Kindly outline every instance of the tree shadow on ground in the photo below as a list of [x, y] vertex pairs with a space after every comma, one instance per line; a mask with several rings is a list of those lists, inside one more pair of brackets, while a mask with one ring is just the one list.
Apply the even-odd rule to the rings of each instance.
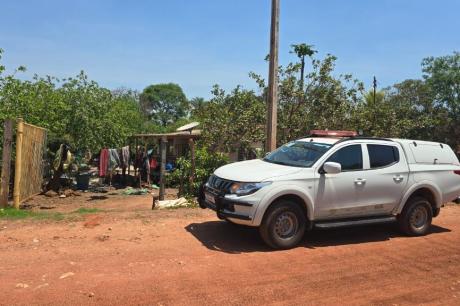
[[[207, 222], [190, 224], [184, 228], [210, 250], [223, 252], [233, 254], [274, 251], [270, 248], [266, 246], [260, 237], [257, 228], [236, 225], [223, 221], [209, 221]], [[412, 238], [405, 236], [400, 232], [396, 223], [388, 223], [384, 224], [380, 224], [338, 228], [334, 229], [314, 229], [313, 231], [306, 233], [305, 237], [299, 246], [312, 249], [322, 247], [355, 244], [384, 241], [399, 237], [410, 239]], [[432, 225], [429, 235], [441, 233], [449, 232], [452, 230], [435, 225]]]

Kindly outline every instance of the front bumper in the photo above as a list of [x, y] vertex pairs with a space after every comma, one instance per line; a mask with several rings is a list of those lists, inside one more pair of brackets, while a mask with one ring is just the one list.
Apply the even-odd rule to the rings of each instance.
[[[203, 208], [208, 208], [214, 210], [216, 213], [218, 218], [223, 219], [231, 219], [240, 221], [244, 221], [244, 223], [251, 223], [253, 219], [252, 215], [248, 213], [241, 212], [242, 210], [247, 212], [253, 208], [253, 204], [241, 201], [237, 201], [229, 199], [224, 196], [226, 195], [218, 194], [213, 190], [209, 188], [204, 187], [198, 199], [199, 204]], [[210, 196], [215, 202], [208, 200]], [[207, 200], [205, 194], [209, 195]]]

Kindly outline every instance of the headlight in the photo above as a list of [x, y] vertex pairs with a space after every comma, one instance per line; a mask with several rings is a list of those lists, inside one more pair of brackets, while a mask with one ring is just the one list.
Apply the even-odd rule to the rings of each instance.
[[230, 188], [230, 194], [234, 194], [238, 196], [243, 196], [248, 195], [254, 193], [260, 189], [271, 184], [271, 182], [250, 183], [240, 183], [236, 182], [238, 183], [233, 183]]

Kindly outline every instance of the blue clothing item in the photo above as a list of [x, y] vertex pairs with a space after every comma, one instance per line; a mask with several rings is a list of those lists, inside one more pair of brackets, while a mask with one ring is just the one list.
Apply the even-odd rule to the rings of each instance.
[[174, 167], [172, 163], [168, 162], [167, 162], [165, 166], [165, 170], [168, 171], [174, 170], [173, 169]]

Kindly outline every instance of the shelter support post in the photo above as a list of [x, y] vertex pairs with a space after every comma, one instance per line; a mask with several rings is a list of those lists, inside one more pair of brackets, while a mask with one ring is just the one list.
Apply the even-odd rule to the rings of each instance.
[[189, 138], [189, 143], [191, 159], [191, 170], [189, 179], [191, 188], [193, 191], [193, 186], [195, 175], [195, 145], [194, 140], [193, 138]]
[[161, 152], [160, 176], [160, 182], [159, 199], [160, 201], [164, 200], [165, 192], [165, 173], [166, 155], [166, 151], [168, 142], [166, 137], [162, 137], [161, 140], [160, 150]]
[[1, 182], [0, 203], [0, 207], [3, 208], [7, 207], [8, 202], [9, 188], [10, 177], [11, 157], [12, 149], [13, 127], [13, 121], [8, 119], [4, 123], [3, 148], [2, 155]]
[[19, 210], [20, 200], [20, 180], [22, 168], [22, 151], [23, 137], [24, 123], [22, 118], [19, 118], [17, 124], [16, 148], [15, 173], [14, 183], [13, 198], [13, 203], [15, 208]]

